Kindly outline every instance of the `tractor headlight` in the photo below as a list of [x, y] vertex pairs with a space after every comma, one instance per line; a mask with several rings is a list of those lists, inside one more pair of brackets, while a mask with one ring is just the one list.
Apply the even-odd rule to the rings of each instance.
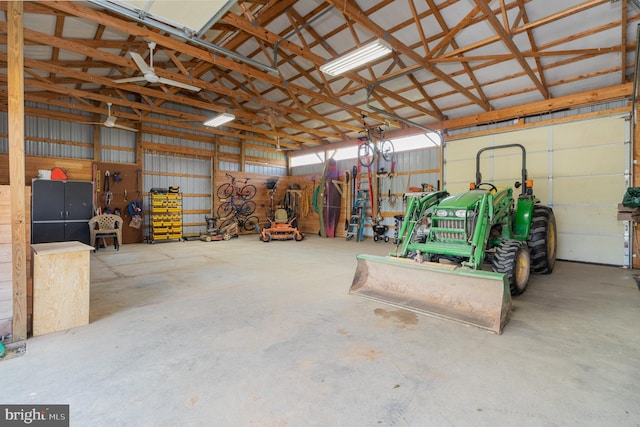
[[447, 217], [448, 213], [448, 211], [444, 209], [440, 209], [436, 210], [436, 216], [439, 217]]
[[455, 212], [455, 216], [459, 218], [465, 218], [466, 216], [467, 211], [465, 210], [456, 210]]

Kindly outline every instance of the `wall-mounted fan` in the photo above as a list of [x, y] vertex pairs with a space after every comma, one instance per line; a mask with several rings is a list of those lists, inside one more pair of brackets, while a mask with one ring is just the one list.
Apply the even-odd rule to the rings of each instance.
[[110, 128], [115, 128], [134, 132], [138, 132], [137, 129], [122, 125], [116, 123], [117, 117], [111, 115], [111, 110], [112, 102], [107, 102], [108, 110], [108, 116], [104, 122], [80, 122], [86, 124], [98, 124]]
[[157, 76], [153, 66], [153, 62], [154, 50], [156, 46], [156, 42], [148, 42], [149, 50], [150, 50], [149, 59], [150, 62], [148, 66], [141, 55], [133, 51], [128, 52], [131, 57], [143, 74], [143, 76], [120, 79], [113, 81], [116, 83], [140, 82], [159, 83], [181, 88], [197, 92], [201, 90], [199, 87], [194, 86], [173, 80]]

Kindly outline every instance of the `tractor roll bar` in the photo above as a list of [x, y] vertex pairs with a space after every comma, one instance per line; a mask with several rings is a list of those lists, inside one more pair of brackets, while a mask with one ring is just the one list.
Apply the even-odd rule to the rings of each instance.
[[527, 181], [526, 158], [526, 149], [522, 144], [508, 144], [490, 147], [486, 147], [481, 149], [477, 152], [476, 161], [476, 186], [482, 182], [482, 176], [480, 170], [480, 155], [486, 151], [507, 148], [519, 147], [522, 151], [522, 169], [521, 194], [526, 195], [527, 190], [527, 186], [526, 181]]

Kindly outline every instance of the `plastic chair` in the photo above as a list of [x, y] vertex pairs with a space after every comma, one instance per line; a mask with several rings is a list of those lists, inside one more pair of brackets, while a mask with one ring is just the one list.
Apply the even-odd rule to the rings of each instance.
[[95, 216], [89, 220], [88, 224], [90, 229], [90, 244], [95, 248], [94, 251], [98, 249], [97, 239], [113, 238], [116, 251], [119, 250], [122, 238], [122, 228], [123, 220], [120, 216], [112, 214], [103, 214]]

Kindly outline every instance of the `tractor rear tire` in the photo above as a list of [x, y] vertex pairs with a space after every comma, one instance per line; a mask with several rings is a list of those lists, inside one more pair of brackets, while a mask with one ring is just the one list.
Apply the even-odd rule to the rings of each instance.
[[511, 295], [520, 295], [526, 290], [529, 279], [531, 263], [530, 250], [525, 242], [513, 240], [507, 240], [498, 246], [492, 261], [492, 270], [499, 273], [506, 274], [510, 289]]
[[544, 206], [535, 206], [533, 211], [530, 234], [527, 243], [530, 249], [531, 255], [531, 272], [538, 274], [550, 274], [555, 266], [557, 245], [556, 224], [555, 217], [551, 208]]

